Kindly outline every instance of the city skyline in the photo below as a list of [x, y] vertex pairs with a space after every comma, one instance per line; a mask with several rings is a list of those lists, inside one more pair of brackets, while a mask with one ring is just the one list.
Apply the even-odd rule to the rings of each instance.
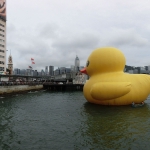
[[[28, 75], [32, 72], [33, 76], [36, 71], [36, 75], [35, 76], [39, 74], [39, 76], [44, 75], [53, 76], [53, 75], [55, 76], [56, 75], [68, 73], [73, 72], [71, 71], [78, 73], [76, 72], [81, 72], [79, 71], [85, 67], [86, 66], [80, 66], [80, 60], [78, 56], [76, 56], [75, 60], [74, 65], [70, 65], [70, 67], [62, 67], [64, 66], [59, 67], [51, 66], [53, 65], [43, 67], [41, 70], [36, 70], [30, 66], [26, 69], [14, 68], [13, 73], [14, 71], [14, 75], [21, 74]], [[125, 65], [125, 66], [123, 71], [128, 73], [135, 74], [150, 74], [150, 65], [142, 66], [137, 66]], [[9, 68], [9, 64], [12, 64], [11, 66], [12, 66], [14, 65], [10, 62], [10, 56], [12, 60], [11, 54], [9, 57], [8, 70]]]
[[149, 36], [150, 29], [149, 26], [149, 21], [146, 16], [150, 14], [149, 6], [150, 2], [146, 0], [144, 2], [139, 0], [127, 1], [121, 2], [118, 0], [110, 1], [99, 0], [101, 1], [92, 0], [86, 1], [72, 1], [66, 0], [62, 1], [54, 0], [50, 1], [48, 0], [38, 1], [32, 0], [20, 1], [14, 0], [12, 1], [7, 1], [7, 57], [11, 49], [11, 51], [14, 61], [14, 67], [16, 66], [25, 68], [29, 65], [30, 59], [32, 56], [36, 61], [34, 68], [39, 70], [48, 64], [52, 64], [55, 66], [69, 66], [76, 55], [79, 55], [82, 65], [85, 65], [88, 57], [93, 50], [99, 47], [112, 46], [121, 50], [124, 54], [126, 58], [126, 64], [133, 66], [141, 66], [150, 65]]
[[[36, 64], [32, 62], [35, 62], [34, 58], [31, 58], [31, 66], [30, 64], [26, 70], [25, 68], [21, 69], [16, 67], [17, 68], [14, 68], [13, 72], [14, 75], [21, 74], [25, 74], [29, 75], [32, 71], [33, 76], [35, 71], [37, 73], [35, 74], [40, 73], [41, 75], [44, 74], [42, 75], [47, 75], [51, 76], [63, 73], [67, 73], [72, 71], [75, 72], [80, 72], [78, 71], [84, 67], [85, 66], [80, 66], [80, 60], [78, 56], [76, 55], [74, 63], [74, 65], [70, 65], [70, 67], [63, 67], [63, 66], [55, 68], [57, 67], [53, 66], [52, 65], [43, 67], [41, 70], [35, 70], [32, 66], [32, 64]], [[13, 59], [11, 55], [10, 54], [8, 61], [8, 67], [7, 67], [10, 71], [11, 69], [12, 67], [13, 69], [13, 65], [12, 60]]]

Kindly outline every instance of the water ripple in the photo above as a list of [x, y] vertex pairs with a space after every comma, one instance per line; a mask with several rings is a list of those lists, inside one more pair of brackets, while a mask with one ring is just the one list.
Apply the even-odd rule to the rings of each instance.
[[65, 92], [67, 93], [42, 91], [40, 92], [28, 93], [24, 95], [19, 95], [11, 97], [7, 97], [0, 100], [0, 145], [3, 150], [51, 150], [49, 149], [64, 150], [70, 149], [79, 150], [87, 150], [91, 149], [96, 150], [121, 150], [136, 150], [140, 149], [149, 150], [150, 130], [149, 126], [150, 122], [150, 98], [149, 96], [144, 107], [138, 108], [133, 108], [129, 106], [122, 106], [118, 107], [94, 105], [87, 102], [84, 97], [82, 92]]

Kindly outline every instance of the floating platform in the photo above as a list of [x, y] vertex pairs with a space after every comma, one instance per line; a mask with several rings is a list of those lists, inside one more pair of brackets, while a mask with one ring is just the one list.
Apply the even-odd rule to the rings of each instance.
[[83, 88], [84, 84], [48, 84], [44, 83], [43, 86], [43, 88], [51, 91], [83, 91]]

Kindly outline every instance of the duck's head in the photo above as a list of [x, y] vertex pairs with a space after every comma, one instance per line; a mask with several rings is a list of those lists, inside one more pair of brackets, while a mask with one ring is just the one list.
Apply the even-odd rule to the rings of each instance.
[[89, 57], [87, 61], [86, 66], [85, 68], [80, 71], [83, 73], [85, 73], [91, 76], [95, 74], [111, 72], [123, 71], [125, 66], [126, 61], [123, 53], [119, 50], [115, 48], [111, 47], [106, 47], [102, 48], [99, 48], [94, 50]]

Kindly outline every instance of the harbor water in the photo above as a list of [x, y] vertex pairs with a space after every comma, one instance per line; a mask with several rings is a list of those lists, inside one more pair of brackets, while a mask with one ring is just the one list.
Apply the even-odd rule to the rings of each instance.
[[133, 108], [130, 106], [103, 106], [91, 104], [86, 101], [84, 97], [82, 92], [56, 92], [44, 91], [32, 92], [24, 94], [18, 94], [0, 98], [0, 150], [149, 150], [150, 144], [150, 97], [145, 101], [145, 105], [143, 107]]

